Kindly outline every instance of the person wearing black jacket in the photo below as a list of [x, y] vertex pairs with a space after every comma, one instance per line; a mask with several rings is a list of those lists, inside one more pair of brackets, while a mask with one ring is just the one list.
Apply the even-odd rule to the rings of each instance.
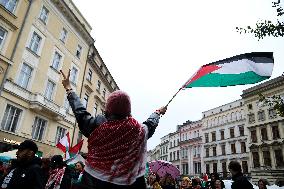
[[40, 158], [35, 157], [35, 153], [39, 150], [37, 146], [33, 141], [29, 140], [26, 140], [23, 142], [18, 146], [15, 147], [18, 148], [17, 155], [17, 161], [14, 168], [11, 169], [11, 170], [6, 176], [1, 183], [0, 188], [3, 189], [15, 189], [19, 188], [24, 189], [44, 189], [45, 184], [44, 182], [44, 178], [42, 177], [41, 160]]
[[244, 176], [243, 175], [240, 163], [236, 161], [231, 161], [229, 164], [229, 171], [231, 172], [232, 176], [232, 180], [234, 181], [231, 186], [231, 189], [253, 189], [253, 185], [249, 182], [247, 178]]

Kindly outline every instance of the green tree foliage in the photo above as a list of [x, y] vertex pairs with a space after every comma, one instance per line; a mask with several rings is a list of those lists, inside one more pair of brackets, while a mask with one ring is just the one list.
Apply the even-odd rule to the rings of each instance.
[[[279, 37], [283, 37], [284, 35], [284, 21], [280, 21], [278, 18], [275, 22], [268, 20], [262, 20], [257, 22], [255, 27], [250, 26], [244, 27], [246, 28], [240, 27], [236, 27], [237, 31], [242, 34], [243, 33], [252, 33], [258, 40], [263, 39], [263, 38], [268, 36]], [[273, 5], [271, 6], [274, 7], [276, 9], [277, 13], [277, 17], [282, 17], [280, 16], [284, 15], [284, 11], [281, 5], [280, 6], [281, 0], [276, 1], [278, 2], [272, 2]]]
[[270, 97], [266, 97], [262, 94], [259, 94], [260, 99], [258, 100], [261, 102], [263, 102], [263, 105], [266, 105], [273, 108], [275, 111], [276, 109], [277, 114], [281, 116], [282, 117], [284, 117], [284, 102], [280, 95], [274, 95]]

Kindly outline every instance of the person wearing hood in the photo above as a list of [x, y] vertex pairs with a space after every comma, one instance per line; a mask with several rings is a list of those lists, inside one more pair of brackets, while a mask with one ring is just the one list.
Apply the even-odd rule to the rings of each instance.
[[3, 180], [0, 186], [1, 189], [15, 189], [19, 188], [28, 189], [44, 189], [45, 184], [44, 181], [43, 172], [41, 168], [41, 159], [36, 157], [35, 155], [38, 150], [37, 144], [30, 140], [25, 140], [17, 146], [14, 147], [18, 149], [16, 153], [17, 157], [17, 162]]
[[231, 186], [231, 189], [253, 189], [253, 185], [249, 182], [247, 178], [244, 176], [243, 175], [240, 163], [236, 161], [231, 161], [229, 164], [228, 168], [232, 175], [232, 180], [234, 181]]
[[131, 103], [128, 94], [120, 90], [112, 92], [107, 98], [104, 115], [98, 115], [94, 117], [87, 111], [85, 106], [81, 103], [80, 99], [72, 89], [69, 79], [70, 69], [66, 76], [61, 70], [63, 77], [62, 83], [67, 93], [67, 98], [75, 116], [80, 130], [83, 135], [88, 138], [88, 152], [83, 175], [81, 181], [81, 188], [90, 188], [103, 189], [107, 188], [112, 189], [126, 189], [130, 188], [141, 189], [145, 189], [146, 185], [144, 177], [145, 171], [147, 148], [147, 141], [153, 134], [159, 122], [160, 116], [166, 113], [167, 108], [163, 107], [153, 112], [147, 120], [142, 124], [135, 120], [131, 115]]

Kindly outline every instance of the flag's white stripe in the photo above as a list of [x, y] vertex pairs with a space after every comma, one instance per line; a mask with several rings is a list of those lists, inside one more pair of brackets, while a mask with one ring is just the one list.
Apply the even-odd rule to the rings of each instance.
[[244, 73], [250, 71], [252, 71], [261, 76], [271, 76], [273, 68], [273, 63], [256, 63], [250, 60], [246, 59], [241, 59], [243, 60], [239, 60], [227, 63], [222, 64], [218, 64], [218, 66], [221, 66], [221, 68], [217, 70], [212, 72], [212, 73], [227, 74], [235, 74]]

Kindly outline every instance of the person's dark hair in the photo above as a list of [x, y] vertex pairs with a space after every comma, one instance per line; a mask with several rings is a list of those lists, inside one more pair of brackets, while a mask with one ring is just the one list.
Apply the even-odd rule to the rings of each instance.
[[0, 161], [0, 166], [3, 166], [3, 161]]
[[50, 167], [53, 169], [57, 168], [61, 168], [66, 165], [63, 160], [62, 156], [60, 155], [54, 155], [51, 159], [50, 163]]
[[76, 165], [78, 162], [82, 167], [83, 169], [85, 165], [84, 164], [82, 161], [78, 161], [77, 163], [76, 161]]
[[242, 172], [241, 166], [239, 162], [237, 161], [232, 161], [229, 163], [229, 167], [228, 165], [229, 169], [230, 169], [235, 172]]
[[259, 179], [258, 184], [261, 182], [264, 184], [265, 189], [268, 187], [266, 186], [270, 184], [269, 183], [266, 179], [261, 179], [263, 178]]
[[211, 179], [213, 175], [215, 178], [215, 180], [219, 180], [220, 178], [218, 173], [211, 173], [210, 176]]

